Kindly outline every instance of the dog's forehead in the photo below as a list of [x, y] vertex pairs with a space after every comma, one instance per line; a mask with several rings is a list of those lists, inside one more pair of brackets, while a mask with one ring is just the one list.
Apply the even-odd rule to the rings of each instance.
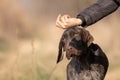
[[83, 30], [80, 28], [75, 28], [77, 27], [73, 28], [70, 28], [65, 31], [64, 34], [68, 34], [75, 33], [79, 33]]
[[[72, 27], [74, 28], [69, 28], [65, 30], [62, 36], [63, 41], [65, 39], [70, 40], [76, 37], [77, 40], [79, 38], [80, 40], [81, 34], [82, 29], [77, 28], [75, 27], [76, 28]], [[79, 37], [78, 38], [78, 36], [79, 36]]]

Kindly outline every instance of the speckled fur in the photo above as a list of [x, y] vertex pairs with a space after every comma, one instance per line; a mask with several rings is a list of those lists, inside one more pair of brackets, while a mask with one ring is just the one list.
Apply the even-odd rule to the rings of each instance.
[[[103, 51], [102, 51], [98, 45], [94, 44], [92, 44], [88, 49], [87, 53], [82, 56], [73, 56], [70, 62], [67, 66], [67, 80], [104, 80], [104, 78], [106, 74], [108, 68], [108, 64], [109, 66], [108, 60], [106, 56]], [[96, 48], [95, 50], [93, 49]]]
[[63, 51], [67, 52], [66, 53], [66, 56], [68, 60], [71, 60], [69, 64], [67, 66], [67, 80], [104, 80], [109, 64], [107, 57], [100, 47], [96, 44], [93, 43], [93, 38], [88, 31], [82, 28], [74, 27], [72, 28], [70, 28], [65, 31], [64, 32], [61, 38], [59, 45], [59, 49], [57, 63], [61, 61], [63, 58]]

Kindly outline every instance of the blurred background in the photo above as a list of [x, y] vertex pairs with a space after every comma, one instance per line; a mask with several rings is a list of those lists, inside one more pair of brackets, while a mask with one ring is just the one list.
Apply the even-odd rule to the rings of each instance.
[[[56, 17], [57, 19], [58, 14], [68, 14], [72, 16], [72, 17], [76, 17], [77, 14], [86, 7], [94, 3], [97, 0], [44, 0], [0, 0], [0, 80], [66, 80], [66, 65], [67, 65], [69, 61], [65, 58], [62, 62], [56, 65], [57, 54], [58, 50], [58, 46], [59, 40], [64, 30], [55, 27]], [[87, 28], [94, 37], [94, 43], [95, 43], [99, 44], [108, 57], [109, 59], [110, 64], [108, 72], [106, 76], [105, 80], [120, 80], [120, 75], [119, 77], [120, 71], [120, 52], [119, 54], [120, 46], [120, 23], [119, 25], [120, 17], [120, 9], [117, 10], [117, 11], [113, 13], [101, 20], [95, 24], [90, 26]]]

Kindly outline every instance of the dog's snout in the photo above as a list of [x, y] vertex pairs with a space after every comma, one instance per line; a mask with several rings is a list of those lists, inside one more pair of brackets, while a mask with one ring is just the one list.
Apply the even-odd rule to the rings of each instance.
[[69, 45], [67, 48], [67, 52], [70, 52], [68, 53], [72, 54], [76, 53], [77, 50], [72, 46]]
[[69, 50], [73, 50], [73, 48], [74, 47], [70, 46], [66, 49]]

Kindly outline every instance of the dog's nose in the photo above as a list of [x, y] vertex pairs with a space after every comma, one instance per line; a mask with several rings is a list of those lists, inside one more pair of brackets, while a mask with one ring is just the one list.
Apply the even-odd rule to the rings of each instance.
[[77, 55], [77, 50], [72, 46], [68, 46], [67, 49], [67, 53], [69, 53], [71, 55]]
[[72, 46], [68, 46], [67, 50], [69, 51], [73, 50], [73, 47]]

